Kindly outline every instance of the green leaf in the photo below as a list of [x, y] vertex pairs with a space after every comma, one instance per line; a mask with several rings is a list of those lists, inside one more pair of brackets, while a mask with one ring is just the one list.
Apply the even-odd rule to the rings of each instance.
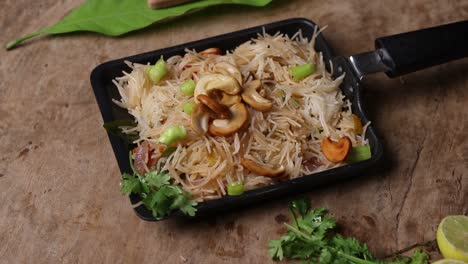
[[268, 253], [272, 259], [281, 260], [283, 259], [284, 255], [283, 256], [282, 241], [280, 240], [270, 240], [268, 244], [269, 248]]
[[370, 146], [368, 145], [362, 145], [364, 146], [360, 146], [352, 147], [347, 157], [346, 158], [346, 162], [351, 163], [353, 163], [361, 161], [370, 159], [372, 154], [371, 153]]
[[333, 256], [332, 255], [332, 254], [328, 248], [323, 248], [321, 252], [319, 258], [319, 262], [322, 264], [327, 264], [332, 263]]
[[158, 187], [156, 188], [160, 188], [165, 185], [169, 185], [171, 177], [166, 173], [160, 173], [157, 171], [152, 171], [145, 174], [145, 179], [149, 185], [152, 185]]
[[193, 217], [194, 216], [195, 216], [197, 210], [195, 207], [197, 204], [197, 202], [193, 200], [185, 199], [185, 202], [179, 206], [179, 209], [185, 214]]
[[[195, 216], [197, 209], [195, 208], [197, 202], [188, 198], [190, 194], [185, 191], [179, 186], [171, 185], [170, 180], [171, 178], [169, 174], [165, 172], [153, 171], [147, 172], [143, 178], [134, 171], [134, 177], [127, 173], [122, 174], [121, 189], [122, 194], [127, 195], [131, 193], [136, 193], [142, 198], [142, 202], [152, 213], [154, 217], [158, 220], [162, 219], [174, 210], [179, 209], [185, 214], [191, 216]], [[131, 150], [129, 156], [131, 166], [133, 170], [132, 159]]]
[[421, 249], [416, 249], [412, 255], [408, 257], [409, 256], [398, 256], [393, 260], [392, 261], [387, 263], [388, 264], [427, 264], [428, 262], [428, 255], [420, 250]]
[[398, 256], [391, 262], [375, 259], [365, 243], [363, 243], [352, 237], [346, 238], [339, 234], [335, 234], [336, 221], [328, 214], [324, 208], [318, 208], [310, 211], [310, 203], [301, 199], [292, 202], [290, 206], [290, 210], [294, 218], [297, 211], [300, 212], [300, 217], [295, 218], [296, 226], [285, 223], [289, 231], [278, 240], [271, 240], [268, 244], [269, 248], [268, 253], [274, 260], [291, 259], [299, 259], [305, 264], [407, 264], [428, 264], [427, 255], [417, 249], [411, 257]]
[[306, 231], [319, 239], [323, 239], [328, 231], [333, 229], [336, 225], [336, 221], [332, 218], [326, 214], [326, 210], [323, 208], [317, 208], [307, 213], [303, 218], [298, 220], [298, 226], [302, 229]]
[[156, 207], [155, 206], [159, 199], [161, 199], [161, 194], [158, 195], [158, 193], [159, 192], [150, 190], [146, 197], [142, 200], [142, 202], [146, 207], [150, 209], [154, 207]]
[[331, 244], [333, 248], [337, 250], [346, 254], [358, 257], [364, 260], [373, 260], [374, 258], [373, 256], [368, 249], [367, 245], [360, 242], [356, 239], [351, 237], [349, 238], [345, 238], [341, 235], [338, 234], [332, 239]]
[[310, 208], [310, 200], [306, 198], [302, 198], [302, 199], [295, 200], [291, 203], [291, 207], [297, 210], [302, 217], [303, 217], [306, 215]]
[[80, 31], [89, 31], [99, 33], [110, 36], [118, 36], [136, 30], [144, 28], [154, 23], [176, 17], [211, 6], [222, 4], [241, 4], [255, 6], [264, 6], [273, 0], [204, 0], [163, 9], [153, 10], [147, 7], [147, 0], [122, 0], [118, 1], [112, 0], [89, 0], [74, 10], [60, 21], [52, 26], [21, 37], [10, 42], [6, 46], [7, 51], [13, 48], [23, 41], [36, 36], [46, 34], [59, 34]]
[[132, 193], [139, 193], [141, 190], [141, 183], [139, 179], [138, 178], [126, 173], [125, 172], [122, 176], [121, 185], [121, 193], [124, 195], [128, 195]]
[[426, 264], [428, 261], [428, 255], [420, 250], [421, 249], [416, 249], [412, 256], [410, 257], [411, 259], [410, 264]]

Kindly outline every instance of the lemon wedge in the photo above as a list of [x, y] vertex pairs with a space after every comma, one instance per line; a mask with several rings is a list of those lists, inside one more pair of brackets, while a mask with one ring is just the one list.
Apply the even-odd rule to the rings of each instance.
[[[464, 262], [468, 262], [468, 217], [461, 215], [457, 215], [453, 216], [448, 216], [444, 218], [441, 222], [438, 227], [437, 234], [437, 243], [442, 254], [446, 259], [463, 261]], [[456, 263], [454, 262], [442, 262], [445, 263]], [[445, 261], [449, 261], [449, 260], [442, 260]]]

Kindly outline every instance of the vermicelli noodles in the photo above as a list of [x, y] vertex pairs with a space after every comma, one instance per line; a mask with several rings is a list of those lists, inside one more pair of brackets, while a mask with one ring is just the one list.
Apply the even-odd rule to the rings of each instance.
[[[234, 50], [223, 55], [197, 52], [193, 50], [187, 50], [183, 56], [174, 56], [166, 59], [167, 75], [155, 85], [148, 77], [147, 69], [151, 66], [127, 62], [133, 70], [114, 80], [122, 99], [114, 102], [124, 108], [136, 119], [137, 127], [123, 129], [128, 133], [137, 132], [140, 138], [134, 142], [139, 145], [146, 144], [151, 153], [142, 163], [145, 170], [168, 171], [175, 184], [180, 184], [183, 189], [191, 193], [191, 198], [200, 201], [219, 198], [227, 194], [227, 185], [238, 182], [243, 183], [245, 191], [252, 189], [343, 165], [344, 161], [332, 162], [324, 156], [321, 146], [324, 137], [336, 141], [344, 137], [349, 138], [353, 146], [365, 145], [364, 131], [356, 128], [356, 120], [351, 111], [351, 102], [344, 97], [339, 87], [344, 77], [333, 78], [326, 69], [322, 54], [313, 49], [317, 31], [310, 41], [299, 32], [291, 38], [283, 34], [269, 35], [265, 33], [239, 46]], [[272, 107], [267, 111], [258, 111], [253, 108], [243, 99], [243, 103], [248, 111], [248, 121], [237, 131], [231, 135], [221, 136], [210, 133], [200, 134], [193, 126], [193, 117], [182, 110], [185, 103], [194, 103], [194, 97], [181, 93], [180, 85], [191, 78], [197, 83], [205, 76], [212, 74], [230, 74], [222, 69], [216, 69], [220, 62], [226, 62], [236, 68], [241, 75], [241, 87], [244, 91], [247, 85], [258, 79], [261, 83], [260, 95], [272, 102]], [[175, 149], [168, 155], [162, 155], [169, 147], [162, 144], [159, 140], [164, 131], [173, 126], [183, 126], [187, 132], [187, 137], [173, 145]], [[300, 80], [292, 78], [289, 67], [311, 63], [315, 66], [315, 72]], [[272, 170], [281, 167], [284, 171], [278, 176], [258, 175], [258, 170], [245, 168], [248, 162], [264, 165]]]

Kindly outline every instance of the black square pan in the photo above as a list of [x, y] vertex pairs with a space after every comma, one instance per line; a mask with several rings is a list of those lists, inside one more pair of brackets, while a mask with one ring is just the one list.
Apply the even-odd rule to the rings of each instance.
[[[299, 18], [294, 18], [217, 36], [167, 48], [131, 56], [103, 63], [95, 68], [91, 74], [91, 82], [104, 122], [110, 122], [116, 120], [133, 119], [126, 110], [119, 107], [112, 102], [112, 98], [120, 100], [120, 95], [111, 80], [122, 75], [122, 71], [129, 71], [130, 69], [124, 62], [125, 60], [144, 64], [149, 63], [153, 64], [163, 55], [165, 59], [175, 55], [183, 55], [186, 48], [199, 51], [212, 47], [218, 47], [224, 51], [230, 50], [264, 32], [271, 34], [279, 32], [292, 36], [299, 30], [302, 30], [303, 36], [310, 38], [318, 26], [310, 20]], [[241, 207], [293, 193], [298, 193], [307, 191], [314, 187], [344, 180], [353, 176], [361, 175], [365, 171], [367, 171], [381, 160], [383, 152], [382, 147], [372, 127], [370, 125], [365, 135], [370, 144], [372, 155], [371, 159], [320, 172], [249, 191], [239, 196], [228, 196], [215, 200], [199, 203], [198, 207], [197, 216], [201, 216]], [[346, 59], [340, 57], [334, 58], [332, 50], [321, 33], [316, 39], [315, 49], [323, 53], [325, 61], [329, 61], [332, 66], [335, 78], [345, 72], [346, 76], [341, 88], [347, 98], [351, 100], [353, 105], [353, 112], [361, 118], [364, 124], [369, 121], [364, 113], [361, 98], [361, 88], [357, 79], [349, 67]], [[133, 147], [115, 135], [108, 134], [113, 149], [121, 172], [131, 173], [128, 154]], [[133, 209], [142, 220], [155, 221], [150, 211], [146, 209], [142, 204]], [[130, 199], [132, 204], [136, 204], [141, 200], [139, 196], [131, 194]], [[171, 215], [183, 215], [178, 210]]]

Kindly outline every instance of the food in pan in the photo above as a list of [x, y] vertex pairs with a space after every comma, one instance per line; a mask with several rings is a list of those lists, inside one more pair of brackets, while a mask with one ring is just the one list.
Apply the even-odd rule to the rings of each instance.
[[[161, 59], [154, 65], [145, 65], [127, 62], [132, 70], [113, 81], [122, 97], [116, 103], [134, 117], [135, 126], [121, 127], [125, 134], [136, 136], [133, 141], [136, 145], [130, 155], [135, 174], [124, 176], [125, 193], [142, 193], [141, 186], [153, 182], [156, 176], [168, 186], [174, 186], [178, 195], [174, 195], [166, 205], [181, 197], [187, 201], [202, 201], [220, 198], [226, 195], [238, 195], [249, 190], [340, 166], [370, 157], [370, 150], [364, 136], [367, 124], [363, 126], [359, 117], [352, 113], [350, 101], [346, 99], [339, 87], [344, 77], [333, 78], [327, 70], [322, 55], [314, 49], [316, 33], [309, 40], [299, 32], [292, 37], [279, 33], [275, 35], [263, 34], [223, 54], [219, 48], [213, 47], [201, 51], [187, 50], [184, 55]], [[147, 188], [159, 191], [160, 186], [154, 184]], [[176, 204], [167, 210], [181, 208]], [[148, 204], [148, 193], [143, 192]], [[156, 218], [162, 216], [153, 210]], [[146, 179], [147, 174], [154, 178]]]

